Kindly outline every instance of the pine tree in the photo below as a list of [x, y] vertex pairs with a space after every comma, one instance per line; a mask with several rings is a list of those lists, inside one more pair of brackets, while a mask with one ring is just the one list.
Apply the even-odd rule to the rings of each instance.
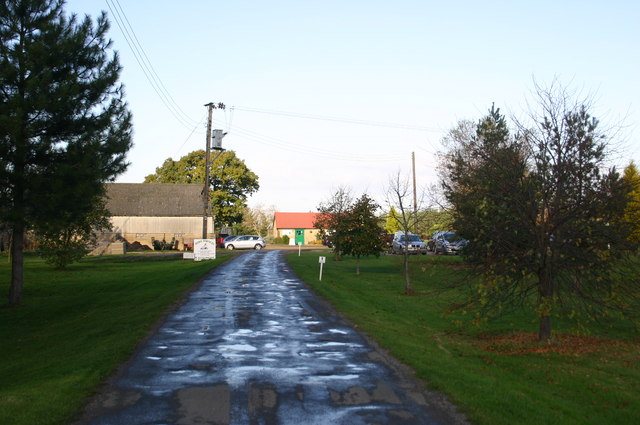
[[585, 105], [571, 103], [563, 90], [539, 91], [541, 112], [532, 114], [533, 124], [520, 125], [518, 136], [511, 136], [504, 118], [495, 107], [478, 123], [475, 136], [454, 143], [441, 164], [442, 185], [447, 199], [454, 210], [454, 226], [461, 235], [471, 241], [465, 252], [466, 258], [483, 277], [464, 308], [474, 307], [485, 316], [497, 315], [511, 308], [533, 305], [539, 320], [539, 340], [549, 340], [552, 336], [552, 317], [584, 318], [586, 322], [616, 312], [635, 319], [638, 310], [637, 277], [621, 276], [626, 270], [633, 270], [634, 252], [628, 240], [628, 228], [623, 217], [628, 198], [628, 188], [615, 169], [605, 170], [606, 135], [601, 132], [597, 120], [590, 115]]
[[630, 228], [630, 233], [629, 240], [634, 243], [640, 243], [640, 175], [634, 162], [632, 162], [624, 169], [623, 179], [628, 186], [630, 191], [629, 190], [627, 205], [625, 211], [625, 221]]
[[85, 218], [101, 200], [104, 193], [103, 182], [112, 180], [126, 168], [125, 155], [131, 145], [131, 117], [124, 99], [123, 88], [118, 82], [121, 69], [116, 53], [109, 55], [111, 42], [107, 38], [109, 24], [104, 13], [94, 23], [88, 16], [79, 21], [76, 16], [66, 17], [62, 0], [40, 0], [22, 1], [0, 0], [0, 162], [0, 212], [2, 220], [9, 225], [12, 233], [12, 274], [9, 303], [16, 306], [22, 302], [24, 234], [33, 227], [62, 228]]

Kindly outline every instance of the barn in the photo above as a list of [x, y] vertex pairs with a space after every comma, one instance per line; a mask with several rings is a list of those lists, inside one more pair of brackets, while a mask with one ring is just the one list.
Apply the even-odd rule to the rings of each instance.
[[[204, 208], [203, 203], [203, 184], [125, 183], [107, 183], [106, 188], [107, 208], [111, 215], [112, 233], [101, 235], [99, 248], [93, 253], [110, 253], [119, 251], [119, 246], [154, 248], [154, 241], [162, 242], [180, 250], [191, 247], [194, 239], [202, 238]], [[207, 238], [214, 238], [214, 223], [210, 216], [207, 223]]]

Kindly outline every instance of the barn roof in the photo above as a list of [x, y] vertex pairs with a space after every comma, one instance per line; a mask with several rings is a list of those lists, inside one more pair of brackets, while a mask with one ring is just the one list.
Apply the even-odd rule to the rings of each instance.
[[316, 219], [316, 217], [320, 213], [311, 213], [283, 212], [276, 212], [274, 220], [274, 228], [285, 229], [312, 229], [316, 227], [313, 224]]
[[181, 217], [203, 216], [203, 184], [177, 184], [155, 183], [106, 183], [107, 207], [112, 216], [148, 216]]

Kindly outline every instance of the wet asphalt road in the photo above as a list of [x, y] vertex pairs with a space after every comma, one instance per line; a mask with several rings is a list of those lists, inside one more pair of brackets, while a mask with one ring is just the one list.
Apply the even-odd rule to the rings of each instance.
[[80, 424], [262, 424], [430, 424], [461, 423], [462, 419], [446, 402], [434, 395], [423, 392], [419, 383], [404, 375], [404, 369], [368, 344], [365, 339], [312, 293], [288, 270], [280, 251], [246, 252], [214, 270], [175, 312], [167, 316], [163, 324], [147, 341], [110, 385], [90, 403]]

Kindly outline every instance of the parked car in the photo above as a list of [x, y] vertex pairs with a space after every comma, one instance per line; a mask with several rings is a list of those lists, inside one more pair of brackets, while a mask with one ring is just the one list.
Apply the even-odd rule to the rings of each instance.
[[257, 235], [240, 235], [231, 240], [223, 242], [223, 248], [230, 250], [239, 249], [252, 249], [259, 250], [266, 247], [266, 243], [264, 239]]
[[329, 248], [333, 248], [333, 242], [331, 238], [331, 235], [324, 235], [322, 239], [322, 245], [326, 246]]
[[444, 233], [446, 232], [444, 231], [435, 231], [432, 236], [431, 236], [427, 242], [427, 247], [428, 251], [433, 252], [435, 251], [435, 248], [436, 240], [439, 234]]
[[435, 239], [435, 245], [434, 250], [435, 254], [441, 253], [444, 254], [459, 254], [469, 241], [461, 237], [454, 232], [446, 231], [448, 232], [442, 232], [437, 235]]
[[238, 238], [240, 236], [238, 235], [230, 235], [228, 236], [227, 236], [220, 242], [218, 246], [221, 248], [225, 248], [227, 243], [228, 243]]
[[427, 255], [427, 246], [418, 235], [412, 234], [397, 233], [394, 238], [391, 246], [391, 250], [393, 254], [403, 254], [406, 248], [409, 254], [418, 254]]

